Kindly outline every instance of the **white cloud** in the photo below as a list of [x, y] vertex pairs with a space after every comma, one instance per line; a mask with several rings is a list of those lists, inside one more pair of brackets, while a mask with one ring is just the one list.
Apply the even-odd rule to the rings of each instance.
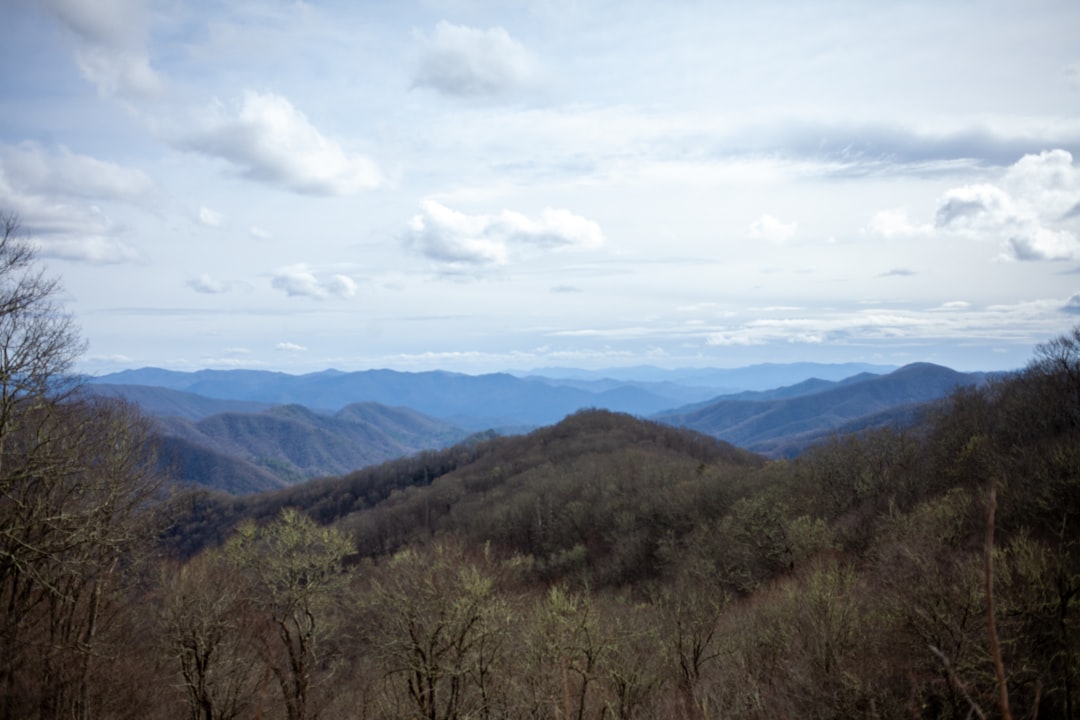
[[84, 236], [105, 236], [116, 232], [114, 225], [97, 206], [72, 203], [63, 199], [24, 194], [15, 191], [0, 173], [0, 206], [17, 217], [25, 234], [31, 237], [47, 237], [72, 238]]
[[747, 328], [742, 330], [712, 333], [706, 337], [706, 344], [710, 346], [731, 347], [747, 347], [764, 345], [772, 343], [783, 342], [790, 344], [820, 344], [825, 342], [827, 335], [822, 332], [771, 332], [757, 328]]
[[138, 259], [138, 252], [118, 236], [123, 232], [99, 207], [54, 200], [48, 197], [15, 193], [0, 174], [0, 206], [18, 218], [23, 235], [33, 244], [42, 257], [98, 264], [122, 263]]
[[222, 214], [207, 207], [201, 207], [198, 214], [199, 220], [201, 223], [207, 226], [216, 228], [221, 226], [223, 218]]
[[494, 266], [506, 264], [514, 254], [538, 250], [581, 249], [599, 247], [606, 239], [597, 223], [562, 209], [545, 208], [536, 219], [517, 212], [506, 210], [497, 215], [481, 214], [471, 215], [453, 210], [431, 199], [422, 202], [420, 214], [413, 217], [405, 235], [406, 244], [432, 259], [453, 265]]
[[186, 281], [186, 286], [198, 292], [208, 294], [222, 294], [228, 292], [231, 288], [229, 283], [212, 278], [209, 274], [203, 273], [199, 277]]
[[816, 344], [827, 343], [835, 345], [901, 341], [928, 343], [941, 339], [965, 338], [970, 341], [977, 339], [999, 341], [1007, 337], [1026, 338], [1056, 323], [1061, 310], [1070, 312], [1070, 305], [1080, 310], [1080, 303], [1070, 299], [1063, 308], [1061, 299], [1045, 299], [997, 305], [976, 309], [964, 301], [953, 301], [924, 309], [878, 308], [858, 310], [831, 310], [773, 318], [755, 318], [738, 325], [726, 324], [707, 333], [704, 338], [707, 345], [725, 347], [760, 346], [778, 343]]
[[157, 192], [154, 181], [142, 170], [100, 160], [90, 156], [74, 153], [63, 146], [51, 152], [34, 143], [28, 142], [16, 146], [0, 144], [0, 171], [15, 190], [26, 194], [74, 199], [111, 200], [143, 205], [151, 201]]
[[983, 183], [954, 188], [946, 192], [936, 211], [935, 228], [975, 238], [996, 240], [1005, 248], [1005, 257], [1022, 261], [1043, 260], [1066, 260], [1080, 258], [1080, 242], [1077, 237], [1075, 220], [1070, 213], [1080, 192], [1080, 171], [1073, 165], [1071, 153], [1063, 150], [1053, 150], [1034, 155], [1026, 155], [1007, 170], [999, 185]]
[[887, 238], [902, 236], [924, 235], [932, 232], [932, 226], [926, 225], [918, 225], [912, 222], [905, 210], [885, 210], [875, 213], [870, 219], [863, 231]]
[[304, 263], [300, 263], [278, 269], [274, 274], [271, 283], [273, 287], [295, 297], [304, 296], [316, 299], [325, 299], [329, 297], [348, 298], [354, 296], [357, 290], [356, 282], [347, 276], [339, 274], [316, 274]]
[[839, 341], [853, 335], [863, 338], [905, 335], [922, 326], [922, 321], [914, 313], [900, 313], [892, 311], [868, 310], [848, 313], [820, 316], [793, 316], [781, 318], [768, 318], [753, 320], [736, 329], [714, 332], [706, 337], [707, 344], [723, 346], [746, 345], [761, 345], [779, 342], [816, 344], [828, 341]]
[[936, 212], [935, 225], [940, 228], [948, 227], [961, 230], [972, 229], [977, 230], [986, 224], [988, 217], [992, 221], [1006, 220], [1016, 215], [1016, 209], [1011, 197], [999, 187], [989, 184], [975, 184], [952, 189], [946, 192]]
[[[219, 367], [238, 368], [250, 369], [254, 366], [259, 366], [266, 365], [266, 361], [258, 360], [248, 357], [225, 357], [205, 356], [200, 359], [198, 363], [190, 366], [202, 369]], [[178, 363], [180, 366], [189, 365], [189, 363]]]
[[1069, 297], [1061, 309], [1065, 312], [1071, 314], [1080, 314], [1080, 293], [1076, 293]]
[[155, 183], [141, 171], [72, 152], [63, 147], [51, 153], [33, 142], [16, 146], [0, 144], [0, 206], [19, 217], [25, 235], [34, 242], [43, 256], [92, 263], [117, 263], [136, 260], [139, 253], [120, 237], [124, 232], [123, 226], [113, 221], [102, 206], [110, 201], [144, 207], [152, 206], [158, 192]]
[[706, 344], [711, 346], [730, 347], [734, 347], [738, 346], [747, 347], [757, 345], [763, 345], [768, 341], [764, 338], [759, 338], [748, 332], [735, 330], [737, 331], [723, 331], [711, 333], [706, 337]]
[[285, 342], [280, 342], [275, 345], [275, 349], [279, 351], [292, 352], [305, 352], [309, 348], [292, 342], [284, 341]]
[[267, 240], [272, 238], [272, 234], [261, 227], [252, 225], [249, 231], [250, 236], [258, 240]]
[[382, 176], [375, 162], [366, 156], [348, 152], [338, 143], [325, 137], [285, 98], [276, 94], [246, 91], [238, 107], [228, 108], [218, 102], [199, 121], [200, 129], [177, 142], [181, 147], [228, 161], [247, 179], [273, 184], [301, 194], [318, 195], [350, 195], [382, 184]]
[[422, 54], [415, 78], [415, 85], [429, 87], [446, 94], [463, 96], [498, 95], [529, 85], [536, 79], [539, 65], [527, 50], [501, 27], [495, 27], [484, 30], [441, 21], [430, 36], [420, 35]]
[[796, 222], [785, 223], [770, 215], [764, 214], [750, 225], [748, 232], [749, 237], [779, 244], [787, 242], [796, 234], [797, 226]]
[[488, 233], [488, 228], [491, 223], [487, 216], [470, 216], [450, 209], [434, 201], [429, 200], [422, 202], [422, 214], [412, 217], [406, 237], [406, 243], [433, 259], [454, 264], [458, 263], [477, 264], [503, 264], [507, 261], [508, 255], [505, 239]]
[[1067, 151], [1058, 149], [1044, 152], [1037, 155], [1026, 155], [1009, 168], [1002, 181], [1003, 187], [1021, 202], [1033, 208], [1037, 213], [1050, 217], [1062, 217], [1071, 210], [1080, 198], [1080, 169], [1073, 164], [1073, 156]]
[[1041, 227], [1034, 227], [1021, 233], [1009, 237], [1006, 244], [1008, 258], [1023, 261], [1052, 260], [1071, 260], [1080, 257], [1080, 243], [1074, 233], [1063, 230], [1054, 230]]
[[77, 236], [31, 236], [31, 240], [42, 257], [48, 257], [72, 261], [96, 264], [115, 264], [135, 261], [139, 259], [139, 253], [128, 244], [117, 238], [97, 235], [81, 235]]
[[44, 0], [44, 5], [74, 38], [76, 62], [84, 77], [95, 84], [102, 95], [145, 96], [157, 93], [162, 87], [162, 81], [152, 67], [146, 48], [146, 14], [143, 0]]

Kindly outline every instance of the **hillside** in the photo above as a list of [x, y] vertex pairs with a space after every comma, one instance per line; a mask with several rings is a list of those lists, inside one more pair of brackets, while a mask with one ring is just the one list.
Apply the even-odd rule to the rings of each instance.
[[357, 403], [344, 408], [333, 415], [320, 414], [298, 405], [278, 406], [255, 413], [219, 413], [195, 421], [179, 417], [157, 418], [157, 426], [165, 440], [163, 459], [177, 481], [235, 492], [247, 492], [271, 489], [321, 476], [336, 475], [429, 448], [443, 447], [466, 436], [466, 431], [405, 408], [391, 408], [374, 403]]
[[285, 487], [290, 483], [267, 468], [245, 459], [210, 447], [198, 441], [175, 435], [161, 434], [157, 440], [157, 466], [162, 475], [172, 484], [189, 487], [194, 486], [235, 494], [258, 493]]
[[948, 368], [927, 363], [914, 363], [882, 376], [862, 374], [840, 382], [810, 380], [788, 389], [720, 398], [713, 401], [655, 415], [654, 419], [677, 426], [687, 427], [751, 450], [777, 456], [795, 454], [809, 444], [846, 425], [876, 416], [879, 424], [905, 417], [909, 406], [942, 398], [958, 387], [983, 382], [983, 375], [959, 373]]
[[[521, 436], [475, 438], [441, 451], [428, 451], [362, 469], [339, 478], [326, 478], [269, 493], [237, 498], [204, 495], [171, 535], [184, 540], [184, 553], [222, 536], [243, 517], [272, 518], [282, 507], [300, 507], [323, 523], [342, 522], [362, 535], [361, 552], [379, 555], [422, 535], [459, 528], [460, 519], [482, 520], [482, 526], [470, 530], [483, 535], [490, 531], [510, 536], [561, 536], [557, 522], [573, 522], [581, 531], [605, 536], [614, 541], [616, 532], [594, 518], [568, 516], [572, 508], [603, 512], [605, 504], [592, 495], [618, 478], [618, 502], [636, 503], [663, 493], [684, 474], [739, 473], [762, 467], [764, 459], [696, 432], [670, 427], [603, 410], [577, 412], [559, 423]], [[538, 519], [531, 508], [540, 496], [552, 518], [546, 530], [522, 527]], [[564, 551], [567, 537], [542, 550], [548, 555]], [[183, 529], [187, 525], [201, 527], [199, 533]], [[515, 506], [525, 514], [513, 515]]]
[[[475, 459], [409, 492], [394, 494], [372, 509], [346, 515], [338, 523], [356, 537], [360, 551], [377, 555], [445, 533], [489, 543], [532, 559], [536, 572], [547, 575], [581, 571], [572, 564], [587, 561], [608, 568], [593, 579], [602, 584], [628, 581], [621, 573], [637, 573], [656, 560], [648, 556], [668, 526], [690, 507], [713, 507], [726, 500], [720, 488], [720, 477], [732, 486], [765, 464], [762, 458], [694, 432], [676, 429], [606, 411], [582, 411], [551, 427], [522, 436], [496, 440], [479, 447]], [[678, 489], [687, 476], [702, 477], [702, 492], [680, 495]], [[650, 505], [657, 514], [644, 524], [631, 520]]]

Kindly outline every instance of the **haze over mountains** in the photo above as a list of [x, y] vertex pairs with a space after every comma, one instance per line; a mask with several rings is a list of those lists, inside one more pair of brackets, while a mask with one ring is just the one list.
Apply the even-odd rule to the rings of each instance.
[[89, 379], [94, 385], [125, 386], [111, 391], [139, 403], [165, 410], [169, 402], [178, 408], [191, 403], [188, 412], [208, 412], [194, 409], [196, 402], [166, 393], [156, 398], [153, 391], [130, 387], [162, 388], [216, 399], [275, 405], [297, 403], [316, 410], [336, 411], [353, 402], [367, 401], [411, 408], [473, 430], [521, 426], [528, 427], [550, 424], [581, 408], [592, 406], [634, 414], [650, 414], [740, 391], [763, 390], [798, 383], [809, 378], [836, 381], [864, 372], [881, 374], [895, 370], [895, 366], [855, 363], [839, 364], [795, 363], [759, 365], [733, 369], [690, 369], [672, 370], [644, 367], [591, 371], [564, 369], [536, 370], [523, 377], [508, 373], [474, 375], [437, 371], [411, 373], [383, 369], [352, 372], [331, 370], [301, 375], [255, 370], [209, 370], [182, 372], [150, 368], [124, 371]]
[[688, 427], [747, 449], [767, 455], [794, 455], [809, 445], [854, 423], [861, 427], [891, 424], [903, 419], [918, 405], [946, 396], [959, 386], [977, 384], [986, 377], [981, 373], [961, 373], [931, 363], [914, 363], [884, 375], [860, 374], [839, 382], [831, 382], [814, 379], [769, 392], [747, 393], [719, 398], [712, 402], [659, 414], [654, 419], [671, 424]]
[[983, 382], [982, 373], [962, 373], [924, 362], [898, 368], [861, 364], [832, 365], [795, 363], [752, 366], [746, 368], [665, 370], [647, 367], [600, 371], [552, 368], [520, 376], [504, 373], [474, 376], [447, 372], [410, 373], [385, 370], [354, 372], [326, 371], [304, 375], [248, 370], [182, 372], [147, 368], [88, 379], [92, 392], [124, 397], [158, 419], [162, 440], [162, 458], [178, 480], [239, 493], [282, 487], [319, 476], [336, 475], [422, 450], [446, 447], [477, 431], [515, 433], [553, 424], [583, 408], [596, 408], [651, 418], [667, 424], [693, 429], [767, 456], [793, 456], [812, 443], [840, 430], [898, 423], [909, 419], [916, 405], [945, 396], [958, 386]]

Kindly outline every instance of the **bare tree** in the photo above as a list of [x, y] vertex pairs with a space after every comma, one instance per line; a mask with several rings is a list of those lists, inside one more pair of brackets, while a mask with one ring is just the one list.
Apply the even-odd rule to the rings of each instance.
[[161, 574], [161, 611], [159, 620], [166, 651], [180, 672], [187, 697], [191, 720], [232, 720], [240, 716], [255, 700], [265, 674], [260, 666], [258, 633], [261, 629], [255, 619], [244, 583], [236, 575], [220, 552], [212, 551], [196, 557], [181, 567], [165, 567]]
[[321, 527], [295, 508], [284, 508], [275, 521], [260, 527], [251, 522], [241, 525], [224, 549], [227, 560], [244, 575], [250, 594], [248, 600], [252, 609], [265, 623], [263, 654], [267, 667], [278, 682], [288, 720], [305, 720], [318, 716], [317, 684], [328, 675], [334, 647], [332, 617], [347, 580], [343, 559], [356, 552], [351, 539], [335, 528]]
[[[57, 278], [47, 276], [44, 269], [36, 266], [36, 248], [21, 237], [19, 219], [13, 214], [0, 212], [0, 368], [0, 463], [4, 461], [3, 442], [15, 422], [20, 406], [37, 400], [57, 398], [70, 387], [69, 372], [75, 360], [85, 347], [72, 319], [57, 303], [61, 288]], [[5, 469], [0, 465], [0, 475]]]
[[499, 717], [503, 712], [500, 682], [507, 662], [506, 643], [510, 628], [509, 608], [498, 596], [494, 569], [489, 557], [468, 558], [458, 543], [441, 541], [424, 550], [404, 550], [390, 559], [372, 584], [369, 605], [380, 623], [371, 632], [374, 648], [395, 688], [404, 686], [405, 707], [397, 708], [403, 715], [431, 720]]
[[131, 564], [131, 550], [148, 536], [144, 510], [156, 487], [149, 428], [134, 408], [123, 403], [75, 397], [70, 368], [84, 346], [71, 319], [58, 305], [59, 283], [35, 266], [35, 248], [18, 236], [19, 224], [14, 215], [0, 214], [0, 414], [0, 717], [90, 717], [93, 677], [107, 654], [100, 645], [100, 632], [107, 617], [112, 593]]

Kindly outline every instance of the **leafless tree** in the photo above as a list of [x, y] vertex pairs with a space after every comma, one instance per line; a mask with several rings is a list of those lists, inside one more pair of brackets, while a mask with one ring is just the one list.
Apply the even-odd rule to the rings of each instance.
[[156, 488], [149, 427], [134, 408], [123, 403], [78, 397], [70, 370], [83, 345], [72, 319], [59, 305], [59, 282], [37, 267], [35, 248], [20, 237], [18, 219], [0, 212], [0, 436], [0, 717], [90, 717], [95, 676], [107, 654], [101, 644], [101, 631], [108, 618], [111, 596], [132, 564], [132, 549], [148, 535], [144, 509]]

